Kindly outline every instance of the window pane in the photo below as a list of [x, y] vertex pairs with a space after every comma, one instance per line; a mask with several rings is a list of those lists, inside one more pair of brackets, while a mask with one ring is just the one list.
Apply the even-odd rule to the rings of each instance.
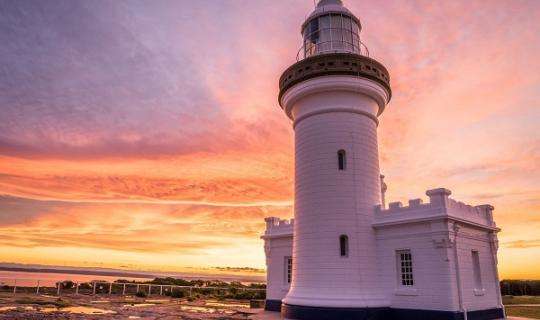
[[309, 35], [308, 33], [309, 40], [313, 43], [317, 43], [319, 38], [319, 20], [317, 19], [315, 19], [311, 21], [308, 30], [309, 28]]
[[323, 29], [332, 27], [331, 26], [330, 19], [330, 15], [327, 15], [319, 17], [320, 28]]
[[399, 267], [398, 269], [399, 275], [399, 283], [403, 286], [412, 286], [414, 282], [413, 279], [412, 256], [409, 250], [401, 250], [396, 252], [396, 258], [399, 260], [396, 262]]
[[343, 16], [342, 19], [343, 24], [343, 28], [347, 30], [351, 30], [351, 18], [346, 16]]
[[292, 257], [285, 257], [285, 259], [286, 269], [285, 267], [286, 272], [285, 279], [287, 283], [291, 283], [292, 277]]
[[332, 28], [341, 28], [342, 26], [342, 20], [341, 15], [332, 14], [331, 17], [331, 22]]

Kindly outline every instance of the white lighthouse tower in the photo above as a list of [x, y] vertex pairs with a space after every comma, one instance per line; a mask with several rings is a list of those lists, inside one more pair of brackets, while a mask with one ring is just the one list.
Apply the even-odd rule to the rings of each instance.
[[303, 44], [298, 55], [298, 61], [286, 70], [280, 78], [279, 104], [292, 121], [295, 132], [295, 215], [292, 261], [292, 280], [289, 291], [283, 301], [282, 314], [286, 319], [310, 319], [310, 313], [327, 314], [329, 318], [344, 319], [374, 312], [390, 305], [381, 289], [378, 274], [375, 234], [372, 226], [376, 206], [381, 204], [381, 182], [379, 166], [377, 134], [378, 118], [391, 98], [388, 72], [382, 64], [368, 57], [359, 37], [361, 27], [359, 19], [344, 7], [341, 0], [320, 0], [317, 6], [301, 27]]
[[419, 198], [409, 200], [407, 206], [398, 201], [385, 204], [386, 185], [379, 169], [377, 134], [378, 119], [391, 97], [389, 74], [383, 65], [370, 57], [360, 40], [360, 21], [338, 0], [320, 0], [317, 6], [301, 27], [303, 42], [295, 63], [284, 72], [279, 81], [279, 104], [292, 121], [295, 134], [295, 198], [294, 219], [284, 220], [274, 217], [265, 217], [266, 229], [263, 235], [267, 269], [266, 311], [281, 311], [283, 319], [298, 320], [417, 320], [483, 320], [504, 318], [497, 268], [498, 229], [493, 216], [493, 206], [486, 204], [472, 206], [450, 198], [451, 191], [445, 188], [427, 189], [428, 203]]

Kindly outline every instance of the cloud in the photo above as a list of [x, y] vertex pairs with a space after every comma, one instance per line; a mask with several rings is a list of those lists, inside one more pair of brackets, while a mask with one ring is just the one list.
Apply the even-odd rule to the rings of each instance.
[[518, 249], [536, 248], [540, 247], [540, 239], [535, 239], [537, 240], [521, 240], [504, 243], [505, 247], [509, 248]]
[[[0, 200], [0, 246], [28, 248], [55, 247], [76, 247], [149, 254], [174, 253], [180, 257], [188, 255], [200, 255], [207, 256], [209, 250], [226, 250], [246, 239], [258, 238], [264, 228], [264, 219], [266, 215], [289, 216], [291, 208], [287, 206], [235, 207], [221, 207], [201, 205], [182, 205], [123, 203], [95, 203], [52, 201], [42, 201], [6, 196], [2, 196]], [[21, 218], [20, 211], [27, 215]]]
[[[65, 0], [47, 4], [37, 1], [0, 3], [0, 129], [0, 195], [0, 222], [4, 245], [25, 249], [0, 252], [35, 259], [58, 253], [47, 249], [50, 244], [65, 251], [72, 246], [89, 247], [88, 257], [104, 250], [126, 251], [139, 262], [151, 258], [162, 263], [177, 264], [165, 255], [175, 249], [184, 260], [205, 264], [194, 256], [226, 255], [261, 267], [264, 263], [258, 237], [264, 215], [292, 216], [294, 163], [293, 130], [277, 103], [277, 78], [294, 60], [301, 41], [298, 27], [312, 7], [309, 1], [192, 1], [188, 3], [171, 1], [87, 2]], [[486, 201], [494, 203], [502, 242], [535, 241], [537, 202], [540, 188], [539, 73], [540, 42], [536, 41], [540, 11], [537, 1], [452, 1], [436, 4], [424, 1], [399, 3], [390, 0], [376, 2], [349, 1], [345, 4], [362, 19], [362, 38], [373, 56], [390, 69], [393, 99], [381, 118], [379, 129], [381, 166], [388, 185], [389, 201], [419, 197], [430, 187], [447, 186], [456, 198], [475, 204]]]

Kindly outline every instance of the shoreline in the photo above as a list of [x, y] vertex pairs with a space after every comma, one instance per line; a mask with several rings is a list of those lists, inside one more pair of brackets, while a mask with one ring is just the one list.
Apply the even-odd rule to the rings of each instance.
[[14, 272], [38, 274], [69, 274], [85, 276], [92, 276], [115, 277], [119, 279], [127, 278], [144, 279], [152, 280], [156, 278], [165, 278], [169, 277], [177, 279], [194, 280], [220, 280], [228, 282], [236, 281], [240, 282], [259, 283], [266, 283], [266, 279], [264, 275], [240, 275], [228, 273], [218, 274], [220, 273], [210, 273], [206, 274], [202, 273], [184, 273], [180, 272], [176, 273], [160, 272], [154, 272], [150, 271], [146, 272], [123, 270], [101, 270], [89, 269], [61, 268], [33, 267], [0, 266], [0, 271], [9, 272]]
[[35, 273], [44, 273], [65, 274], [88, 275], [103, 276], [132, 278], [153, 279], [160, 276], [152, 274], [134, 273], [118, 271], [111, 271], [87, 270], [65, 269], [36, 268], [12, 267], [0, 267], [0, 271], [18, 272]]

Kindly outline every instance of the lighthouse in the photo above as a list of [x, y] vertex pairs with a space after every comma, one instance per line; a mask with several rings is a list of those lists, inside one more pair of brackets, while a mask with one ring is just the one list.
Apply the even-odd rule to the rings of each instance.
[[284, 71], [279, 81], [279, 104], [294, 128], [295, 142], [295, 187], [294, 220], [265, 217], [266, 229], [262, 236], [267, 264], [267, 283], [265, 309], [269, 312], [281, 312], [282, 319], [297, 320], [329, 320], [333, 319], [382, 320], [430, 319], [435, 320], [477, 320], [500, 319], [505, 317], [499, 286], [497, 259], [499, 229], [495, 223], [492, 206], [488, 204], [472, 205], [452, 199], [450, 189], [440, 188], [426, 190], [427, 202], [420, 198], [410, 199], [405, 206], [400, 202], [386, 202], [385, 192], [388, 188], [379, 167], [377, 130], [380, 117], [391, 98], [390, 78], [387, 69], [370, 55], [360, 39], [361, 21], [344, 6], [341, 0], [320, 0], [315, 9], [301, 26], [302, 41], [296, 62]]
[[289, 319], [309, 319], [309, 312], [347, 314], [387, 307], [389, 303], [381, 290], [378, 275], [375, 234], [372, 225], [376, 206], [381, 204], [381, 182], [379, 166], [377, 134], [378, 118], [383, 112], [391, 97], [388, 71], [381, 63], [369, 57], [360, 39], [361, 24], [358, 18], [347, 9], [340, 0], [321, 0], [300, 28], [303, 42], [295, 63], [282, 73], [279, 83], [279, 104], [292, 123], [295, 134], [295, 177], [294, 234], [292, 258], [292, 280], [289, 291], [283, 301], [282, 314]]

